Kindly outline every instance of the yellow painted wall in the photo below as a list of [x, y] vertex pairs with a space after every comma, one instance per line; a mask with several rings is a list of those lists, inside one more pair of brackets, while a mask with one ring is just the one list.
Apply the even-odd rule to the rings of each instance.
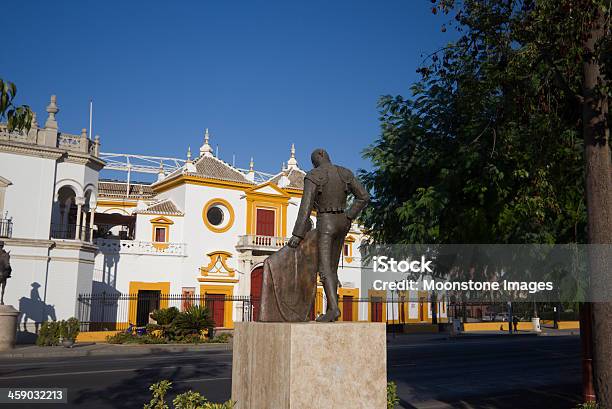
[[[468, 332], [473, 331], [491, 331], [500, 330], [500, 326], [504, 331], [508, 331], [508, 322], [478, 322], [476, 323], [464, 323], [463, 325], [464, 331]], [[531, 322], [518, 322], [518, 330], [525, 331], [533, 330], [533, 326]]]
[[76, 338], [76, 342], [106, 342], [107, 336], [113, 336], [121, 331], [91, 331], [89, 332], [80, 332]]

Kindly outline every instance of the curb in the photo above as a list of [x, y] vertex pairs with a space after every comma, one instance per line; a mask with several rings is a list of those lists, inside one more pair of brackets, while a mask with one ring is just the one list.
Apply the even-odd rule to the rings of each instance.
[[171, 345], [165, 346], [161, 344], [153, 346], [131, 345], [119, 345], [101, 350], [92, 350], [80, 351], [72, 349], [66, 351], [28, 352], [0, 353], [0, 359], [33, 358], [79, 357], [100, 356], [106, 356], [113, 355], [117, 356], [160, 355], [166, 355], [178, 353], [193, 352], [222, 351], [228, 351], [232, 350], [232, 344], [224, 344], [184, 346]]

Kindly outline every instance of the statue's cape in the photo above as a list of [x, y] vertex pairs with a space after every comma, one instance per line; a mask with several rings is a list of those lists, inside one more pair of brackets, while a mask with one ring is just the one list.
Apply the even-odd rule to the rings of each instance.
[[317, 236], [316, 230], [312, 230], [305, 235], [300, 245], [296, 248], [285, 246], [265, 260], [264, 264], [259, 321], [270, 322], [298, 322], [309, 321], [316, 293], [316, 286], [318, 265]]

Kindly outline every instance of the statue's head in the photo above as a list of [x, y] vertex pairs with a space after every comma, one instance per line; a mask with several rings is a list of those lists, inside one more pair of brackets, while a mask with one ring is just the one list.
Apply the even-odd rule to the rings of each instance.
[[312, 163], [315, 168], [320, 166], [324, 164], [331, 163], [331, 162], [330, 158], [328, 154], [324, 149], [318, 148], [313, 151], [311, 155], [311, 159]]

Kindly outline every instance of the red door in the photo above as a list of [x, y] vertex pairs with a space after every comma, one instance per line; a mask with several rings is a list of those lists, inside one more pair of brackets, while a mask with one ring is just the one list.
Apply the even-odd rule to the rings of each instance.
[[206, 293], [206, 305], [212, 315], [216, 327], [224, 327], [224, 303], [225, 294], [214, 294]]
[[258, 321], [258, 316], [260, 308], [261, 293], [262, 289], [263, 271], [263, 267], [256, 267], [251, 273], [251, 287], [250, 291], [252, 307], [252, 321]]
[[343, 304], [342, 313], [342, 320], [345, 321], [353, 321], [352, 309], [353, 303], [353, 296], [348, 296], [344, 295], [342, 299]]
[[382, 299], [379, 297], [372, 297], [371, 304], [371, 321], [374, 322], [382, 322]]
[[274, 222], [275, 218], [275, 214], [274, 210], [264, 209], [257, 209], [256, 220], [256, 235], [263, 236], [275, 236], [275, 224]]

